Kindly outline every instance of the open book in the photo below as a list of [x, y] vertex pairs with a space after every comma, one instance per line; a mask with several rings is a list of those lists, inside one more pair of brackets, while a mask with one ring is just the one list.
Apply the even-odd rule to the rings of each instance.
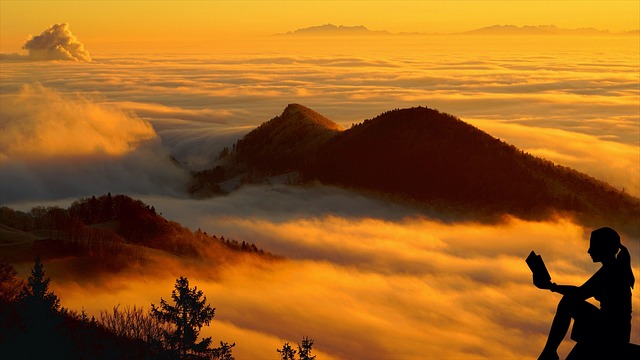
[[534, 277], [541, 280], [550, 280], [551, 277], [543, 261], [541, 256], [536, 254], [533, 250], [525, 260], [532, 272]]

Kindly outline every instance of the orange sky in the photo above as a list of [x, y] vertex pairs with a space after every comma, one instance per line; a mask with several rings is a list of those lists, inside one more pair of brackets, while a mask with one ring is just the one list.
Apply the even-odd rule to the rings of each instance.
[[496, 24], [531, 25], [555, 25], [566, 28], [593, 27], [618, 32], [640, 29], [640, 6], [638, 1], [389, 1], [130, 1], [21, 1], [1, 0], [0, 5], [0, 47], [3, 52], [18, 51], [24, 40], [29, 34], [35, 35], [54, 23], [67, 22], [83, 43], [95, 45], [128, 42], [146, 44], [197, 42], [214, 43], [219, 40], [248, 35], [254, 36], [285, 32], [305, 27], [330, 23], [342, 25], [365, 25], [371, 29], [395, 32], [457, 32]]

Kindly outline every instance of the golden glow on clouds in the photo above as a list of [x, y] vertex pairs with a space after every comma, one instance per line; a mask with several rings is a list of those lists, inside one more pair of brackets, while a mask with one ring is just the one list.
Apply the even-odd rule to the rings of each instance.
[[[211, 327], [202, 331], [217, 340], [238, 342], [234, 352], [238, 358], [270, 358], [284, 341], [295, 343], [305, 334], [315, 339], [317, 350], [330, 359], [386, 359], [390, 358], [421, 359], [426, 355], [441, 359], [475, 358], [480, 359], [536, 357], [543, 345], [559, 295], [536, 289], [531, 283], [530, 273], [523, 260], [532, 248], [542, 254], [557, 283], [581, 284], [599, 267], [588, 258], [588, 230], [562, 219], [552, 222], [528, 222], [512, 219], [498, 225], [483, 225], [474, 223], [446, 224], [434, 220], [412, 219], [397, 221], [362, 218], [347, 219], [333, 216], [272, 221], [266, 218], [225, 218], [210, 216], [206, 225], [237, 238], [257, 240], [264, 246], [283, 249], [292, 260], [270, 263], [245, 258], [232, 266], [206, 268], [159, 259], [163, 273], [152, 263], [146, 268], [134, 270], [135, 274], [109, 277], [105, 285], [81, 286], [54, 278], [53, 289], [61, 296], [63, 305], [79, 310], [83, 305], [89, 314], [119, 303], [145, 305], [167, 298], [177, 273], [188, 276], [192, 284], [203, 290], [217, 312]], [[633, 338], [637, 338], [640, 327], [640, 298], [634, 290]], [[637, 239], [623, 238], [633, 255], [638, 249]], [[560, 351], [566, 354], [573, 342], [566, 341]], [[633, 257], [634, 274], [639, 275], [638, 258]], [[184, 210], [189, 212], [196, 206], [185, 204]]]
[[132, 115], [113, 107], [98, 104], [86, 98], [78, 96], [62, 95], [37, 84], [33, 86], [26, 84], [18, 94], [9, 95], [3, 94], [0, 115], [2, 119], [0, 137], [0, 160], [33, 159], [95, 155], [119, 156], [134, 150], [139, 142], [155, 138], [156, 134], [150, 124]]

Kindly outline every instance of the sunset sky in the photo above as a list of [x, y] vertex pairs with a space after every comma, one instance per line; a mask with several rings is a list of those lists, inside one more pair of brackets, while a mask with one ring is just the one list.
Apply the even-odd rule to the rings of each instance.
[[378, 1], [17, 1], [3, 0], [0, 4], [1, 50], [5, 52], [18, 50], [27, 35], [54, 23], [63, 22], [70, 23], [83, 42], [90, 43], [95, 47], [116, 43], [128, 43], [152, 47], [178, 43], [202, 43], [213, 48], [219, 41], [247, 36], [258, 36], [285, 32], [305, 27], [330, 23], [341, 25], [364, 25], [373, 30], [384, 30], [395, 32], [453, 33], [497, 24], [530, 25], [554, 25], [565, 28], [592, 27], [613, 32], [624, 32], [638, 29], [639, 2], [633, 0], [615, 1]]
[[[190, 171], [213, 168], [220, 150], [280, 113], [290, 102], [305, 105], [346, 128], [395, 108], [426, 106], [450, 114], [529, 153], [575, 169], [636, 197], [640, 196], [640, 34], [630, 32], [640, 28], [640, 1], [20, 1], [0, 0], [0, 203], [25, 211], [36, 205], [68, 206], [75, 199], [112, 192], [142, 199], [170, 220], [228, 238], [251, 242], [288, 260], [276, 263], [254, 258], [194, 265], [166, 254], [151, 254], [147, 264], [82, 283], [63, 260], [51, 263], [52, 289], [61, 296], [63, 306], [96, 314], [117, 304], [146, 306], [168, 295], [177, 274], [187, 274], [217, 308], [213, 326], [203, 332], [219, 340], [239, 343], [234, 352], [238, 359], [274, 358], [277, 347], [306, 335], [316, 339], [318, 359], [388, 359], [399, 353], [406, 359], [423, 359], [426, 352], [442, 359], [534, 358], [543, 344], [559, 297], [534, 288], [523, 259], [533, 249], [543, 253], [556, 282], [580, 284], [598, 268], [586, 255], [589, 229], [566, 217], [529, 221], [507, 217], [500, 223], [457, 222], [442, 214], [425, 214], [415, 208], [328, 186], [248, 185], [225, 196], [194, 200], [185, 191]], [[446, 35], [494, 25], [553, 25], [563, 29], [590, 28], [609, 30], [611, 34], [522, 36]], [[273, 35], [330, 23], [399, 33], [418, 32], [425, 36], [333, 37], [313, 39]], [[623, 240], [631, 250], [634, 274], [640, 279], [640, 239], [625, 233]], [[640, 337], [640, 292], [635, 281], [633, 337]], [[18, 265], [19, 274], [27, 276], [31, 263]], [[572, 344], [566, 341], [560, 351], [565, 355]]]

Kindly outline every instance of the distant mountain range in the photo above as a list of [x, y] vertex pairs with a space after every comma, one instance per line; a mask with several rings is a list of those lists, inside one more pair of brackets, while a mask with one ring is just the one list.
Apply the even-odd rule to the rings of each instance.
[[[561, 28], [554, 25], [521, 26], [511, 25], [494, 25], [457, 33], [452, 33], [448, 35], [613, 35], [607, 30], [601, 30], [593, 28], [581, 28], [573, 29]], [[326, 25], [314, 26], [300, 29], [277, 35], [318, 37], [331, 36], [374, 36], [397, 35], [431, 35], [433, 34], [416, 32], [408, 33], [394, 33], [384, 30], [371, 30], [364, 26], [346, 26], [342, 25], [324, 24]], [[620, 33], [620, 35], [637, 35], [640, 30], [634, 30]]]
[[379, 31], [370, 30], [364, 26], [345, 26], [341, 25], [337, 26], [332, 24], [326, 24], [324, 25], [316, 26], [298, 29], [281, 35], [291, 35], [314, 36], [343, 35], [389, 35], [392, 34], [385, 30]]
[[607, 30], [600, 30], [593, 28], [586, 28], [570, 29], [562, 28], [552, 25], [524, 26], [506, 25], [494, 25], [464, 32], [461, 34], [478, 35], [608, 35], [611, 33]]
[[589, 176], [526, 153], [448, 114], [422, 107], [389, 111], [346, 130], [317, 112], [298, 104], [290, 104], [281, 115], [261, 125], [238, 141], [224, 156], [225, 164], [207, 172], [195, 173], [191, 190], [195, 195], [220, 191], [219, 185], [233, 178], [239, 183], [264, 182], [270, 177], [288, 174], [294, 183], [320, 182], [387, 197], [417, 205], [436, 209], [442, 212], [473, 219], [497, 219], [506, 214], [526, 219], [547, 219], [559, 213], [571, 214], [588, 223], [603, 222], [636, 231], [640, 214], [640, 200]]

